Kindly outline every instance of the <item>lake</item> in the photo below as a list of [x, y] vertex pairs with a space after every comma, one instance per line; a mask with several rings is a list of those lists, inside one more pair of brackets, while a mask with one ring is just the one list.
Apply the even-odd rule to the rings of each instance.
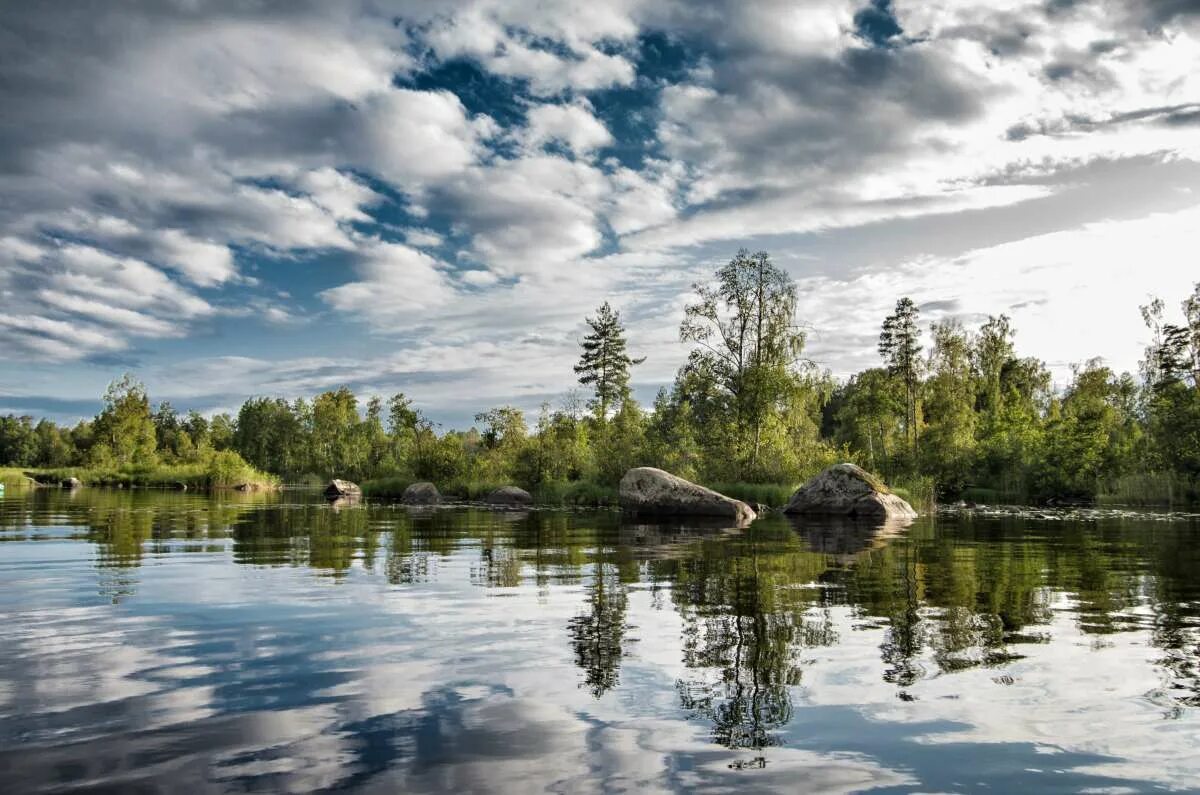
[[770, 515], [739, 531], [717, 526], [631, 524], [609, 511], [500, 511], [470, 506], [417, 511], [397, 505], [332, 506], [303, 492], [227, 496], [87, 490], [12, 492], [0, 500], [0, 792], [580, 792], [605, 791], [1139, 792], [1200, 787], [1200, 525], [1153, 516], [1091, 520], [964, 516], [925, 518], [903, 529], [793, 521]]

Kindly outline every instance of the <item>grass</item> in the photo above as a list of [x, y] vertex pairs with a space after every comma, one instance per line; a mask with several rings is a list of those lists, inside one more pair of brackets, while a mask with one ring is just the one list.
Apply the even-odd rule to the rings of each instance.
[[57, 485], [71, 477], [79, 479], [85, 486], [121, 488], [151, 488], [201, 490], [244, 488], [248, 490], [264, 490], [277, 488], [280, 482], [275, 476], [258, 471], [244, 462], [238, 455], [222, 452], [214, 455], [205, 463], [112, 468], [86, 467], [74, 467], [51, 469], [11, 470], [19, 472], [26, 472], [40, 484]]
[[1097, 502], [1102, 505], [1119, 505], [1157, 507], [1192, 506], [1200, 504], [1200, 482], [1194, 481], [1174, 473], [1143, 473], [1120, 477], [1103, 485], [1097, 497]]
[[9, 488], [16, 488], [29, 487], [35, 485], [34, 481], [27, 476], [22, 469], [9, 467], [0, 467], [0, 482]]
[[762, 504], [775, 508], [780, 508], [788, 503], [797, 486], [782, 484], [740, 482], [718, 482], [704, 485], [721, 494], [753, 505]]
[[889, 492], [908, 502], [917, 512], [927, 514], [932, 513], [936, 508], [936, 486], [932, 478], [922, 477], [917, 477], [891, 485]]

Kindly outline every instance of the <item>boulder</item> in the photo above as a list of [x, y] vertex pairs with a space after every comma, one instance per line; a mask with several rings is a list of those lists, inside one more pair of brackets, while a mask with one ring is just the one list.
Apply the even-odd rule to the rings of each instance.
[[703, 516], [727, 518], [739, 524], [750, 522], [756, 518], [756, 513], [748, 504], [728, 497], [662, 470], [650, 467], [639, 467], [628, 470], [619, 483], [619, 502], [625, 512], [636, 515], [663, 516]]
[[852, 463], [843, 463], [830, 468], [810, 480], [796, 491], [784, 509], [784, 513], [829, 516], [846, 516], [855, 518], [879, 520], [916, 518], [917, 514], [907, 502], [888, 491], [883, 482]]
[[524, 505], [532, 504], [533, 500], [532, 495], [528, 492], [516, 486], [506, 486], [495, 490], [487, 496], [486, 501], [493, 504]]
[[433, 483], [427, 482], [416, 482], [408, 486], [403, 493], [401, 500], [404, 504], [421, 505], [437, 505], [441, 499], [439, 491]]
[[325, 498], [336, 499], [340, 497], [361, 497], [362, 492], [359, 486], [351, 481], [338, 479], [332, 479], [324, 491]]
[[81, 480], [75, 477], [69, 477], [61, 480], [61, 488], [74, 489], [81, 487], [83, 485]]

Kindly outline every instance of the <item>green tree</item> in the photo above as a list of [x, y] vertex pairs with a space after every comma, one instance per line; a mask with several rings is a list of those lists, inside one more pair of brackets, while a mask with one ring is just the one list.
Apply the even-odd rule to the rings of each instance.
[[20, 417], [10, 414], [0, 418], [0, 465], [15, 466], [29, 466], [33, 464], [36, 452], [36, 441], [32, 424], [32, 417], [26, 416]]
[[594, 387], [594, 399], [588, 404], [595, 411], [598, 420], [606, 422], [611, 408], [628, 399], [630, 393], [629, 382], [629, 368], [645, 361], [644, 357], [635, 359], [628, 355], [624, 329], [621, 323], [619, 312], [613, 310], [607, 301], [599, 307], [595, 318], [587, 317], [586, 322], [591, 329], [581, 342], [582, 354], [574, 369], [580, 384]]
[[258, 468], [272, 473], [294, 475], [303, 471], [309, 457], [307, 429], [293, 407], [286, 399], [261, 397], [248, 399], [240, 409], [236, 423], [232, 446], [246, 461]]
[[894, 388], [894, 381], [886, 369], [872, 368], [854, 375], [838, 392], [834, 417], [834, 443], [847, 446], [864, 454], [864, 462], [869, 470], [884, 473], [885, 477], [891, 478], [895, 472], [894, 455], [903, 445], [903, 426], [898, 421], [905, 411], [904, 399]]
[[311, 450], [313, 467], [322, 474], [337, 477], [360, 478], [365, 470], [368, 459], [368, 452], [361, 442], [361, 435], [357, 432], [360, 421], [356, 396], [346, 386], [335, 390], [320, 393], [312, 402]]
[[725, 417], [726, 432], [722, 441], [752, 474], [758, 467], [765, 430], [796, 384], [795, 375], [802, 358], [806, 335], [795, 322], [797, 295], [794, 282], [771, 262], [766, 252], [751, 254], [743, 249], [726, 265], [716, 272], [714, 284], [694, 284], [697, 300], [687, 306], [680, 330], [680, 340], [696, 344], [685, 367], [685, 376], [700, 381], [700, 388], [716, 399]]
[[151, 466], [157, 462], [156, 447], [156, 431], [145, 386], [130, 374], [126, 373], [119, 379], [110, 384], [104, 396], [104, 407], [96, 419], [94, 424], [97, 443], [104, 446], [101, 458], [106, 458], [117, 466]]
[[[929, 365], [931, 374], [925, 386], [924, 412], [926, 424], [922, 449], [923, 454], [922, 469], [924, 473], [933, 476], [942, 494], [958, 494], [967, 483], [975, 460], [976, 392], [971, 363], [972, 344], [966, 332], [956, 320], [932, 324], [933, 345]], [[995, 393], [999, 393], [999, 379], [997, 374]]]
[[919, 430], [918, 397], [922, 370], [919, 319], [919, 311], [911, 299], [905, 296], [897, 302], [894, 314], [887, 317], [883, 324], [878, 346], [878, 351], [892, 374], [900, 379], [905, 391], [906, 405], [905, 427], [912, 461], [917, 459]]

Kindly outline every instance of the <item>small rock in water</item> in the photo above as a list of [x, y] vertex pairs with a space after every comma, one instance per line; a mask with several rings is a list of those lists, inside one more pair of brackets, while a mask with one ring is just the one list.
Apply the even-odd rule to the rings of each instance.
[[888, 492], [882, 482], [854, 464], [844, 463], [830, 468], [810, 480], [794, 493], [783, 512], [793, 514], [844, 516], [865, 519], [912, 519], [917, 517], [916, 511], [903, 499]]
[[619, 500], [622, 509], [628, 514], [652, 516], [705, 516], [729, 518], [740, 524], [749, 522], [756, 518], [756, 513], [747, 503], [731, 498], [660, 469], [649, 467], [637, 467], [627, 471], [621, 480], [619, 488]]
[[334, 499], [341, 497], [346, 497], [361, 496], [362, 492], [358, 485], [348, 480], [334, 479], [329, 484], [324, 491], [324, 494], [327, 498]]
[[487, 496], [486, 502], [493, 504], [518, 505], [530, 505], [533, 501], [532, 495], [523, 489], [515, 486], [506, 486], [495, 490]]
[[401, 498], [402, 503], [413, 505], [435, 505], [441, 502], [440, 492], [432, 482], [415, 482], [406, 488]]

